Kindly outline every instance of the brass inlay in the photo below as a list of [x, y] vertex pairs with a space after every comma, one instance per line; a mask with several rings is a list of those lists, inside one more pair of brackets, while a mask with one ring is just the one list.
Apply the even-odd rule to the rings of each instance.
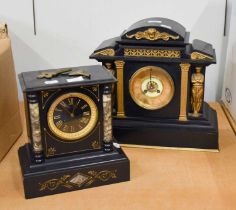
[[182, 121], [187, 121], [187, 102], [188, 84], [188, 74], [190, 66], [190, 64], [188, 63], [182, 63], [180, 64], [181, 72], [181, 88], [180, 105], [180, 109], [179, 120]]
[[174, 95], [174, 83], [170, 75], [163, 69], [159, 67], [153, 66], [145, 66], [134, 73], [131, 78], [129, 82], [129, 88], [130, 94], [135, 103], [144, 109], [153, 110], [159, 109], [165, 106], [170, 102]]
[[123, 147], [138, 148], [151, 149], [155, 149], [172, 150], [188, 151], [205, 152], [219, 152], [219, 149], [207, 149], [193, 148], [177, 147], [170, 147], [154, 146], [141, 145], [129, 144], [121, 144], [119, 145]]
[[0, 39], [4, 39], [8, 38], [8, 34], [7, 25], [6, 23], [0, 23]]
[[54, 156], [54, 155], [56, 151], [57, 150], [53, 147], [49, 147], [51, 148], [48, 148], [47, 153], [47, 157], [50, 156]]
[[42, 109], [44, 109], [47, 103], [52, 97], [53, 96], [60, 91], [62, 90], [60, 89], [56, 89], [58, 90], [53, 90], [41, 91], [41, 97], [42, 105]]
[[176, 50], [164, 50], [146, 49], [139, 49], [125, 48], [124, 51], [124, 56], [135, 56], [140, 57], [138, 56], [149, 57], [157, 57], [174, 58], [180, 58], [181, 56], [181, 52]]
[[92, 143], [92, 147], [93, 149], [97, 149], [101, 148], [100, 144], [98, 140], [94, 140]]
[[191, 55], [191, 59], [194, 60], [210, 59], [211, 59], [212, 61], [213, 57], [197, 52], [192, 52]]
[[117, 117], [125, 117], [124, 108], [124, 94], [123, 85], [124, 81], [123, 74], [123, 70], [125, 62], [120, 60], [118, 60], [114, 62], [116, 66], [117, 72], [116, 70], [117, 76], [117, 81], [118, 79], [117, 86]]
[[104, 182], [106, 182], [110, 179], [114, 179], [117, 178], [117, 171], [115, 170], [111, 171], [107, 170], [105, 170], [98, 172], [91, 170], [92, 171], [88, 171], [85, 175], [85, 173], [78, 172], [74, 175], [63, 175], [62, 177], [58, 178], [51, 179], [39, 184], [40, 188], [39, 187], [39, 191], [43, 191], [48, 190], [53, 191], [62, 186], [69, 189], [76, 188], [84, 186], [87, 187], [89, 186], [97, 180]]
[[114, 49], [105, 49], [100, 51], [99, 51], [94, 54], [96, 55], [109, 56], [114, 56], [115, 54], [115, 53]]
[[[97, 107], [93, 100], [88, 96], [82, 93], [78, 93], [74, 92], [73, 93], [69, 93], [62, 95], [55, 100], [52, 104], [47, 114], [48, 125], [53, 134], [60, 138], [64, 140], [71, 141], [77, 140], [81, 139], [87, 135], [93, 130], [97, 123], [98, 117], [98, 112]], [[55, 124], [53, 119], [54, 115], [54, 111], [58, 104], [65, 99], [71, 97], [77, 97], [86, 101], [90, 108], [91, 112], [91, 117], [89, 122], [82, 130], [72, 133], [63, 132], [63, 131], [58, 128]]]
[[129, 38], [134, 38], [138, 40], [143, 39], [151, 40], [152, 41], [161, 39], [165, 41], [168, 41], [171, 37], [171, 39], [175, 40], [179, 39], [179, 36], [175, 36], [165, 32], [160, 32], [154, 28], [150, 28], [144, 31], [141, 31], [137, 32], [134, 34], [130, 35], [126, 34], [126, 37]]
[[196, 73], [193, 73], [191, 77], [192, 87], [191, 103], [192, 107], [193, 115], [191, 116], [197, 117], [199, 116], [199, 112], [202, 106], [204, 91], [204, 76], [201, 72], [201, 67], [196, 67]]

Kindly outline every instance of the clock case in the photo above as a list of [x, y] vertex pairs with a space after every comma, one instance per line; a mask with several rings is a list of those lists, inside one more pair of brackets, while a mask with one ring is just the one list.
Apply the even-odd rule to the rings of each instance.
[[[72, 78], [65, 75], [61, 75], [51, 79], [37, 79], [37, 77], [42, 71], [25, 72], [18, 75], [24, 95], [24, 100], [27, 129], [27, 135], [30, 142], [19, 148], [19, 157], [23, 179], [24, 189], [26, 198], [30, 198], [93, 187], [130, 180], [129, 161], [121, 148], [113, 147], [112, 141], [109, 152], [105, 152], [104, 143], [104, 134], [103, 124], [104, 120], [103, 113], [103, 96], [105, 87], [109, 87], [116, 81], [114, 77], [101, 66], [84, 66], [80, 67], [71, 68], [73, 71], [82, 70], [92, 75], [90, 79], [85, 78], [81, 81], [75, 82], [68, 82]], [[47, 113], [50, 106], [57, 97], [68, 92], [79, 92], [87, 95], [96, 103], [98, 111], [98, 119], [97, 124], [90, 134], [78, 141], [66, 141], [57, 137], [50, 131], [47, 121]], [[34, 147], [32, 122], [30, 107], [31, 103], [38, 104], [39, 110], [39, 114], [41, 147], [41, 151], [35, 151]], [[48, 72], [56, 71], [52, 69]]]
[[[193, 85], [191, 82], [191, 78], [197, 67], [201, 67], [201, 74], [205, 77], [206, 66], [216, 63], [215, 51], [211, 44], [196, 39], [189, 43], [189, 39], [190, 33], [180, 24], [175, 21], [164, 18], [149, 18], [137, 22], [124, 31], [120, 36], [106, 40], [91, 54], [90, 58], [95, 59], [98, 61], [115, 75], [118, 80], [115, 90], [113, 121], [113, 125], [114, 135], [118, 142], [124, 145], [131, 146], [154, 147], [188, 149], [196, 149], [203, 150], [218, 151], [218, 129], [216, 112], [205, 102], [202, 103], [198, 117], [193, 117], [192, 113], [191, 98], [191, 89]], [[154, 110], [147, 110], [137, 105], [133, 100], [129, 91], [129, 82], [132, 76], [136, 71], [146, 66], [150, 66], [161, 67], [170, 75], [174, 82], [175, 89], [173, 97], [169, 104], [162, 108]]]

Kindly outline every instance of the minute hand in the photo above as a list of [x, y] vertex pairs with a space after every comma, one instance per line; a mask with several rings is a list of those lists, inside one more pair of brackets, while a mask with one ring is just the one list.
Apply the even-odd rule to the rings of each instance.
[[63, 110], [69, 114], [71, 116], [72, 113], [66, 108], [63, 106], [61, 106]]
[[152, 75], [152, 69], [150, 69], [150, 81], [151, 83]]

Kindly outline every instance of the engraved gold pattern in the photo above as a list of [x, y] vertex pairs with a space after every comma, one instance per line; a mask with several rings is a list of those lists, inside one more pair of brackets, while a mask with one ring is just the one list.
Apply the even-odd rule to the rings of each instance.
[[51, 97], [60, 91], [62, 90], [60, 89], [56, 89], [58, 90], [53, 90], [41, 91], [42, 108], [44, 109], [46, 105], [46, 104], [51, 98]]
[[71, 189], [75, 187], [89, 186], [96, 181], [100, 181], [105, 182], [109, 180], [109, 179], [113, 179], [117, 178], [117, 170], [109, 171], [110, 170], [105, 170], [98, 172], [91, 170], [92, 171], [88, 171], [87, 174], [86, 174], [79, 172], [72, 176], [70, 175], [63, 175], [62, 177], [48, 180], [42, 183], [39, 183], [40, 189], [39, 187], [39, 191], [43, 191], [48, 190], [53, 191], [62, 186], [66, 188]]
[[[62, 95], [55, 100], [50, 107], [47, 115], [48, 125], [53, 134], [54, 134], [58, 137], [64, 140], [71, 141], [75, 140], [79, 140], [81, 139], [90, 133], [94, 128], [97, 123], [98, 117], [98, 112], [97, 107], [93, 100], [88, 96], [84, 94], [80, 93], [69, 93]], [[53, 118], [53, 114], [55, 109], [60, 102], [67, 98], [71, 98], [69, 97], [77, 97], [82, 99], [86, 101], [88, 104], [91, 110], [91, 117], [89, 122], [86, 126], [86, 127], [79, 131], [74, 133], [68, 133], [64, 132], [57, 128], [57, 127], [54, 122]]]
[[154, 28], [150, 28], [144, 31], [140, 31], [135, 33], [136, 34], [128, 35], [126, 33], [126, 37], [129, 38], [134, 38], [138, 40], [143, 39], [145, 39], [153, 41], [161, 39], [165, 41], [168, 41], [171, 37], [171, 39], [175, 40], [179, 39], [179, 36], [175, 36], [167, 33], [165, 32], [160, 32]]
[[181, 52], [176, 50], [164, 50], [146, 49], [137, 49], [127, 48], [125, 49], [124, 50], [124, 55], [127, 56], [137, 56], [150, 57], [156, 57], [173, 58], [180, 58], [181, 56]]
[[47, 91], [42, 91], [42, 96], [43, 98], [47, 98], [49, 96], [49, 92]]
[[54, 155], [56, 151], [57, 150], [53, 147], [49, 147], [51, 148], [48, 148], [47, 152], [47, 156], [54, 156]]
[[115, 54], [115, 53], [114, 49], [105, 49], [100, 51], [99, 51], [94, 54], [96, 55], [109, 56], [114, 56]]
[[179, 120], [182, 121], [187, 121], [187, 102], [188, 84], [188, 74], [190, 66], [190, 64], [188, 63], [182, 63], [180, 64], [181, 72], [181, 88], [180, 105], [180, 109]]
[[197, 117], [199, 116], [199, 112], [202, 106], [204, 91], [204, 76], [201, 72], [201, 67], [196, 67], [196, 73], [193, 73], [191, 77], [192, 87], [191, 103], [192, 107], [193, 115], [191, 116]]
[[97, 149], [101, 148], [100, 144], [98, 140], [94, 140], [92, 143], [92, 147], [93, 149]]
[[123, 70], [125, 62], [120, 60], [118, 60], [114, 62], [116, 66], [117, 71], [116, 71], [118, 83], [117, 81], [117, 117], [123, 118], [124, 116], [125, 118], [124, 107], [124, 99], [123, 84], [124, 80], [123, 82]]
[[214, 59], [210, 56], [197, 52], [192, 52], [191, 55], [191, 59], [194, 60], [211, 59], [211, 60]]

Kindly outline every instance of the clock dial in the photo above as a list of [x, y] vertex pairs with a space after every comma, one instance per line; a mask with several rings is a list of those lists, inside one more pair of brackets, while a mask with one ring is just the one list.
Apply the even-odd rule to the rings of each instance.
[[89, 134], [93, 129], [96, 125], [98, 117], [98, 113], [96, 105], [92, 99], [86, 95], [81, 93], [68, 93], [59, 97], [54, 101], [49, 109], [47, 116], [49, 128], [56, 136], [64, 140], [71, 141], [80, 139]]
[[130, 94], [135, 103], [144, 109], [153, 110], [159, 109], [165, 106], [170, 102], [173, 97], [174, 93], [174, 83], [170, 75], [163, 69], [159, 67], [151, 66], [147, 66], [140, 69], [133, 74], [130, 80], [129, 87]]

